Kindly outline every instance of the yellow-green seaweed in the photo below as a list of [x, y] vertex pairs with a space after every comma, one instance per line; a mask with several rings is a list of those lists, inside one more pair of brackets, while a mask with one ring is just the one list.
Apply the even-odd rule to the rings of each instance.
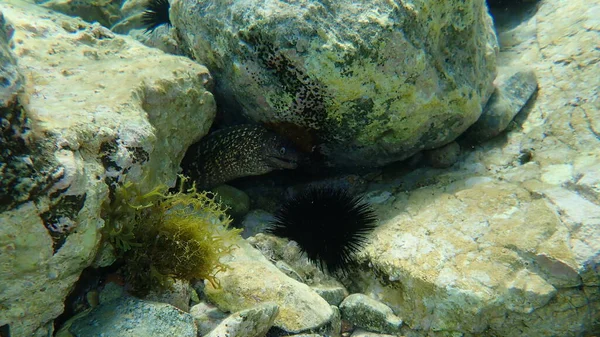
[[220, 262], [221, 257], [231, 252], [234, 240], [239, 234], [240, 230], [228, 228], [231, 220], [225, 212], [226, 208], [219, 203], [212, 192], [205, 191], [197, 192], [194, 186], [186, 191], [181, 190], [175, 193], [167, 193], [167, 186], [158, 186], [149, 193], [141, 194], [135, 184], [127, 183], [116, 190], [107, 221], [106, 237], [113, 244], [124, 260], [126, 278], [131, 284], [135, 292], [143, 294], [153, 289], [161, 289], [169, 286], [173, 278], [186, 280], [205, 279], [218, 287], [214, 274], [225, 269], [225, 265]]

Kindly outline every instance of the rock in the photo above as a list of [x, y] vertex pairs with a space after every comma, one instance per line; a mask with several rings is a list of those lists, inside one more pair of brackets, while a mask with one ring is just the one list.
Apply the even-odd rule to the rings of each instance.
[[102, 305], [103, 304], [110, 302], [119, 298], [123, 297], [125, 293], [125, 291], [122, 286], [117, 284], [113, 282], [110, 282], [106, 284], [102, 290], [99, 295], [99, 301]]
[[[7, 107], [16, 101], [16, 96], [22, 84], [22, 76], [19, 74], [16, 59], [10, 48], [10, 42], [14, 32], [14, 28], [10, 23], [6, 22], [4, 15], [0, 11], [0, 63], [2, 66], [0, 69], [0, 109]], [[6, 132], [4, 122], [1, 126], [3, 134]], [[2, 162], [6, 162], [4, 159]]]
[[288, 277], [267, 260], [260, 252], [252, 247], [244, 240], [240, 240], [230, 257], [220, 260], [227, 265], [228, 269], [217, 274], [216, 278], [220, 284], [220, 289], [208, 284], [204, 291], [208, 299], [224, 311], [237, 312], [267, 302], [275, 302], [279, 307], [279, 314], [275, 320], [274, 326], [291, 333], [296, 333], [319, 328], [331, 322], [334, 317], [334, 312], [327, 302], [306, 285]]
[[303, 191], [310, 188], [325, 189], [344, 189], [349, 193], [355, 195], [363, 193], [366, 189], [368, 184], [361, 176], [353, 174], [349, 174], [347, 175], [342, 175], [316, 181], [312, 181], [309, 183], [297, 185], [287, 188], [285, 192], [287, 198], [292, 198]]
[[337, 287], [333, 286], [326, 287], [324, 286], [313, 286], [312, 289], [318, 294], [322, 297], [330, 304], [335, 306], [339, 306], [342, 301], [348, 296], [348, 291], [344, 287], [338, 286]]
[[216, 193], [218, 198], [221, 203], [230, 208], [227, 212], [232, 218], [236, 219], [244, 217], [248, 213], [250, 206], [250, 199], [248, 195], [243, 191], [228, 185], [222, 185], [212, 189], [212, 191]]
[[[146, 32], [145, 28], [137, 29], [130, 29], [128, 32], [130, 36], [147, 46], [159, 49], [167, 53], [175, 55], [183, 55], [185, 54], [180, 45], [177, 38], [176, 31], [173, 27], [170, 27], [163, 25], [156, 28], [153, 32], [149, 33]], [[113, 31], [117, 32], [122, 30], [120, 24], [114, 27], [113, 26]], [[208, 90], [213, 88], [207, 87]]]
[[363, 330], [361, 329], [356, 329], [351, 335], [351, 337], [392, 337], [395, 335], [381, 334]]
[[183, 312], [168, 304], [143, 301], [132, 297], [123, 297], [95, 307], [88, 314], [73, 321], [68, 331], [75, 337], [95, 337], [108, 336], [133, 337], [144, 336], [153, 337], [166, 336], [197, 337], [197, 330], [193, 318], [190, 314]]
[[172, 288], [161, 292], [152, 291], [148, 295], [144, 297], [144, 300], [169, 304], [185, 312], [189, 312], [190, 306], [191, 292], [194, 291], [190, 285], [189, 282], [181, 280], [176, 280], [173, 283]]
[[[587, 290], [574, 291], [575, 287], [587, 288], [584, 279], [598, 278], [594, 253], [598, 251], [600, 217], [595, 217], [600, 207], [586, 206], [587, 221], [578, 210], [579, 217], [572, 220], [585, 224], [581, 232], [585, 237], [569, 230], [549, 202], [535, 196], [544, 193], [556, 195], [555, 200], [568, 200], [567, 196], [562, 196], [544, 188], [545, 184], [540, 182], [536, 194], [510, 183], [481, 181], [467, 188], [464, 181], [452, 183], [441, 191], [432, 186], [411, 192], [404, 210], [392, 218], [382, 215], [389, 220], [381, 224], [373, 234], [373, 242], [366, 247], [364, 254], [373, 270], [377, 270], [378, 282], [372, 272], [363, 272], [359, 289], [390, 306], [415, 330], [456, 331], [472, 334], [485, 334], [488, 329], [499, 335], [522, 335], [518, 331], [524, 321], [533, 331], [522, 334], [538, 336], [551, 334], [588, 319], [587, 313], [577, 314], [582, 306], [590, 306], [588, 310], [598, 310], [600, 294], [592, 292], [587, 303], [574, 305], [566, 310], [565, 304], [573, 295], [582, 296]], [[577, 204], [579, 209], [586, 204], [580, 198], [564, 202], [563, 212], [572, 209], [569, 205]], [[547, 317], [554, 317], [554, 324]]]
[[190, 309], [190, 314], [194, 317], [198, 330], [199, 336], [205, 336], [217, 327], [223, 320], [229, 316], [227, 313], [225, 313], [214, 306], [205, 302], [201, 302]]
[[597, 318], [600, 311], [599, 209], [597, 171], [600, 166], [600, 108], [598, 99], [600, 50], [596, 49], [600, 27], [598, 7], [582, 0], [568, 1], [540, 1], [532, 17], [515, 25], [498, 27], [501, 47], [498, 62], [503, 66], [535, 71], [539, 88], [527, 114], [517, 116], [520, 127], [466, 151], [459, 162], [444, 172], [423, 167], [393, 181], [382, 181], [397, 199], [393, 204], [378, 209], [381, 223], [370, 239], [361, 261], [372, 271], [364, 270], [353, 279], [356, 289], [390, 306], [406, 323], [403, 333], [408, 336], [507, 336], [524, 337], [596, 335], [600, 328]]
[[281, 268], [286, 275], [314, 287], [321, 288], [333, 288], [344, 287], [339, 281], [330, 275], [322, 272], [315, 264], [308, 260], [305, 254], [302, 254], [296, 242], [266, 234], [260, 233], [246, 240], [261, 252], [269, 261], [275, 261], [276, 265]]
[[395, 199], [395, 198], [392, 193], [388, 191], [375, 190], [367, 193], [363, 196], [363, 198], [366, 203], [376, 205], [388, 203], [392, 203]]
[[71, 16], [80, 17], [84, 20], [90, 23], [97, 22], [106, 27], [111, 27], [121, 17], [120, 8], [121, 2], [85, 0], [36, 0], [37, 3], [41, 3], [42, 6], [62, 13]]
[[439, 148], [431, 150], [425, 152], [425, 157], [427, 161], [432, 167], [437, 168], [447, 168], [453, 165], [458, 161], [460, 154], [460, 145], [456, 142], [452, 142]]
[[278, 306], [273, 303], [265, 303], [257, 307], [241, 311], [233, 314], [228, 317], [212, 331], [204, 336], [209, 337], [220, 337], [224, 336], [233, 337], [261, 337], [265, 336], [267, 332], [272, 325], [278, 313]]
[[452, 141], [477, 120], [493, 89], [492, 82], [495, 76], [497, 43], [490, 16], [483, 1], [471, 0], [457, 2], [405, 1], [388, 2], [384, 1], [320, 1], [284, 2], [272, 0], [226, 1], [209, 1], [199, 6], [197, 1], [184, 0], [173, 3], [170, 14], [173, 24], [181, 33], [182, 43], [194, 59], [206, 64], [216, 77], [224, 106], [240, 106], [245, 116], [257, 122], [268, 123], [278, 131], [291, 137], [306, 149], [317, 144], [331, 166], [379, 166], [406, 158], [419, 151], [438, 147]]
[[243, 238], [248, 238], [255, 235], [259, 233], [263, 233], [269, 225], [270, 222], [274, 219], [271, 213], [269, 213], [263, 210], [257, 209], [249, 212], [244, 218], [242, 224], [243, 230], [242, 234], [241, 234]]
[[370, 331], [385, 333], [399, 333], [402, 326], [402, 319], [394, 315], [393, 310], [384, 304], [373, 299], [363, 294], [352, 294], [344, 299], [340, 306], [340, 310], [343, 318], [351, 322], [355, 325]]
[[187, 147], [207, 133], [215, 113], [215, 103], [212, 96], [203, 86], [211, 80], [207, 69], [181, 57], [174, 57], [144, 46], [128, 37], [116, 36], [106, 29], [25, 2], [8, 0], [0, 3], [0, 11], [14, 27], [14, 51], [19, 69], [26, 80], [16, 108], [7, 113], [2, 110], [2, 119], [9, 121], [10, 141], [2, 144], [2, 152], [10, 154], [0, 171], [0, 182], [3, 194], [0, 199], [0, 317], [0, 326], [9, 325], [13, 336], [47, 336], [52, 328], [52, 320], [63, 311], [63, 302], [83, 269], [93, 263], [101, 242], [101, 233], [111, 188], [124, 181], [143, 184], [142, 189], [151, 189], [159, 184], [171, 184], [175, 179], [179, 164]]
[[512, 9], [512, 8], [517, 7], [523, 4], [532, 3], [536, 2], [538, 0], [488, 0], [486, 1], [489, 7], [493, 8], [497, 8]]
[[276, 261], [275, 266], [287, 276], [299, 282], [303, 282], [303, 278], [288, 264], [283, 261], [280, 260]]
[[485, 107], [481, 117], [467, 131], [464, 136], [474, 142], [481, 142], [490, 139], [499, 134], [507, 128], [509, 124], [522, 109], [537, 90], [537, 80], [534, 71], [519, 71], [505, 81], [499, 84]]

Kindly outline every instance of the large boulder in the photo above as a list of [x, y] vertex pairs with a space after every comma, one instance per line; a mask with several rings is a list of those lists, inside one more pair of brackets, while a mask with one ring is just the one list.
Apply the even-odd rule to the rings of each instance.
[[415, 333], [425, 336], [590, 336], [600, 331], [600, 230], [600, 107], [598, 97], [600, 69], [597, 64], [600, 52], [597, 48], [598, 8], [583, 0], [566, 2], [542, 1], [534, 18], [499, 31], [503, 52], [499, 53], [500, 72], [510, 74], [519, 68], [535, 70], [539, 85], [538, 97], [516, 120], [516, 124], [509, 133], [479, 146], [448, 171], [420, 169], [402, 177], [389, 186], [395, 197], [389, 205], [379, 208], [380, 223], [361, 259], [375, 270], [360, 272], [359, 290], [390, 306], [406, 325], [406, 334]]
[[174, 0], [171, 9], [171, 19], [183, 43], [193, 58], [207, 65], [217, 80], [225, 111], [240, 107], [246, 116], [293, 137], [306, 150], [319, 143], [330, 165], [345, 166], [365, 165], [377, 166], [405, 158], [421, 150], [439, 147], [453, 140], [477, 120], [493, 89], [492, 83], [496, 73], [497, 40], [484, 0], [450, 1], [366, 1], [328, 1], [306, 0], [289, 2], [277, 0], [214, 1]]
[[116, 36], [105, 28], [62, 15], [22, 1], [11, 0], [0, 3], [0, 12], [13, 28], [12, 46], [18, 68], [25, 81], [16, 103], [0, 110], [2, 130], [2, 162], [0, 166], [0, 309], [0, 327], [9, 328], [13, 336], [49, 336], [52, 330], [52, 320], [63, 311], [63, 302], [83, 269], [92, 263], [100, 246], [102, 229], [111, 190], [118, 183], [127, 181], [139, 184], [143, 193], [159, 184], [173, 182], [181, 159], [187, 147], [207, 133], [215, 114], [215, 104], [212, 94], [205, 89], [211, 79], [206, 68], [181, 57], [167, 55], [158, 50], [148, 48], [128, 37]]

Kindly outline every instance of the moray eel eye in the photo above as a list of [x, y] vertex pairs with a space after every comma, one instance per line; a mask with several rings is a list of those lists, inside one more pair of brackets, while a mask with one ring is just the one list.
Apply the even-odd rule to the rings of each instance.
[[285, 155], [286, 151], [286, 148], [285, 147], [281, 147], [279, 151], [280, 155], [283, 155], [281, 156]]

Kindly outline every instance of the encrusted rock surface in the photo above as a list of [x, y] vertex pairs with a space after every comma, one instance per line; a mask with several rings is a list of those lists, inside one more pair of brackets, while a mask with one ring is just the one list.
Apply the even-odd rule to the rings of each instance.
[[217, 80], [224, 105], [234, 98], [251, 120], [267, 123], [305, 145], [320, 144], [331, 165], [344, 166], [377, 166], [408, 157], [416, 152], [441, 146], [453, 140], [477, 120], [493, 88], [492, 83], [496, 73], [497, 40], [485, 4], [482, 0], [453, 1], [316, 1], [245, 0], [209, 1], [182, 0], [172, 3], [171, 19], [187, 49], [193, 58], [207, 65]]
[[[16, 100], [16, 96], [22, 82], [22, 77], [18, 72], [16, 59], [10, 48], [10, 42], [14, 33], [14, 27], [6, 21], [5, 17], [0, 12], [0, 64], [2, 65], [0, 68], [0, 108], [8, 107], [7, 106]], [[3, 133], [7, 132], [4, 125], [2, 125]]]
[[91, 264], [99, 248], [104, 203], [109, 199], [109, 185], [127, 180], [150, 189], [160, 183], [171, 183], [175, 178], [179, 163], [187, 147], [206, 133], [215, 114], [215, 101], [204, 86], [211, 83], [207, 69], [184, 58], [166, 55], [158, 50], [150, 49], [127, 37], [116, 36], [106, 29], [24, 2], [9, 0], [0, 3], [0, 12], [14, 28], [13, 45], [19, 71], [25, 80], [17, 105], [10, 110], [2, 110], [2, 119], [9, 121], [10, 141], [3, 145], [3, 151], [11, 150], [8, 162], [3, 163], [0, 179], [3, 191], [8, 191], [0, 204], [0, 325], [9, 325], [13, 336], [47, 336], [52, 330], [52, 320], [63, 311], [63, 301], [84, 268]]
[[68, 329], [73, 337], [99, 337], [106, 336], [137, 337], [141, 336], [154, 337], [166, 336], [189, 337], [197, 337], [197, 330], [192, 316], [168, 304], [140, 300], [133, 297], [122, 297], [115, 300], [97, 306], [86, 315], [73, 321]]
[[331, 306], [307, 285], [288, 277], [270, 262], [257, 250], [241, 239], [230, 257], [221, 259], [229, 268], [225, 271], [218, 273], [216, 277], [220, 284], [220, 288], [216, 288], [208, 283], [205, 289], [205, 293], [209, 300], [214, 303], [222, 310], [234, 312], [250, 308], [265, 302], [275, 302], [279, 307], [279, 313], [273, 325], [287, 332], [295, 333], [323, 329], [328, 329], [327, 325], [334, 319], [335, 314]]
[[519, 71], [508, 78], [500, 82], [492, 95], [479, 119], [465, 132], [464, 136], [472, 141], [479, 142], [487, 140], [496, 136], [506, 129], [515, 116], [520, 112], [537, 89], [537, 80], [533, 71]]
[[469, 150], [462, 160], [447, 171], [420, 169], [389, 182], [388, 189], [396, 197], [392, 205], [378, 208], [381, 223], [361, 257], [374, 271], [361, 271], [362, 280], [354, 279], [358, 290], [390, 306], [406, 325], [402, 332], [410, 336], [571, 336], [592, 335], [600, 329], [600, 210], [598, 177], [600, 173], [600, 101], [597, 94], [600, 83], [600, 51], [597, 46], [600, 29], [600, 6], [584, 1], [541, 1], [536, 13], [525, 21], [499, 33], [501, 46], [499, 57], [500, 73], [514, 73], [516, 67], [535, 71], [539, 87], [536, 99], [526, 114], [516, 115], [515, 126], [508, 133]]
[[195, 305], [190, 309], [190, 314], [194, 317], [198, 330], [199, 335], [203, 336], [207, 334], [213, 330], [225, 319], [230, 315], [220, 310], [215, 306], [205, 302], [200, 303]]
[[47, 8], [72, 16], [77, 16], [88, 22], [98, 22], [107, 28], [111, 26], [121, 17], [120, 1], [106, 1], [84, 0], [35, 0], [35, 2]]
[[363, 294], [352, 294], [344, 299], [340, 306], [340, 310], [343, 318], [349, 321], [358, 327], [371, 331], [382, 333], [399, 333], [402, 326], [402, 319], [394, 315], [393, 310], [384, 304], [373, 299]]

